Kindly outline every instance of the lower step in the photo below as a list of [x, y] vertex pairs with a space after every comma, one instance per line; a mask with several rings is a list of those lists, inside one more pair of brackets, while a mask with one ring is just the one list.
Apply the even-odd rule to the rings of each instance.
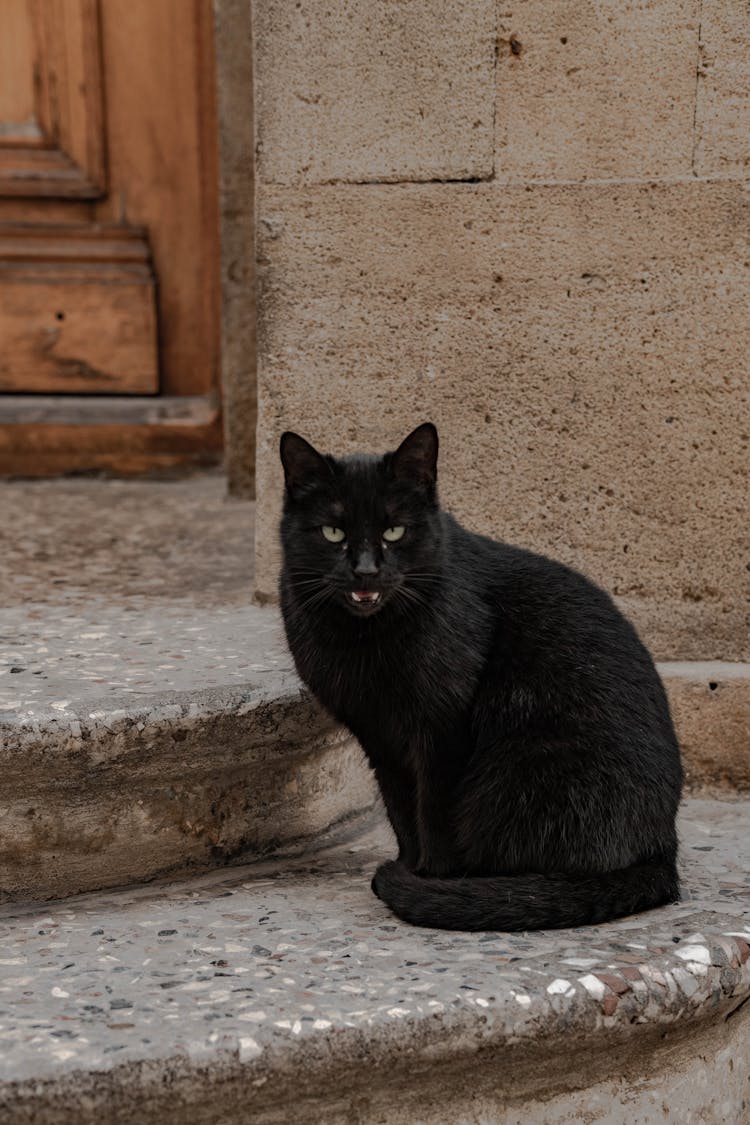
[[368, 889], [375, 863], [393, 854], [393, 841], [385, 827], [307, 860], [277, 861], [198, 877], [186, 883], [85, 896], [50, 906], [6, 906], [0, 913], [0, 1120], [19, 1125], [169, 1125], [250, 1122], [271, 1125], [317, 1122], [404, 1125], [452, 1122], [516, 1125], [586, 1122], [741, 1125], [750, 1099], [750, 922], [747, 899], [750, 871], [749, 802], [686, 801], [681, 818], [684, 899], [678, 904], [597, 927], [533, 934], [465, 934], [413, 929], [397, 921]]

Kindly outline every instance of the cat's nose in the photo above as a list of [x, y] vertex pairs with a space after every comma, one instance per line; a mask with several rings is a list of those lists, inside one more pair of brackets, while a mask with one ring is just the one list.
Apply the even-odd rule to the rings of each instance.
[[353, 573], [359, 577], [371, 577], [376, 575], [379, 569], [375, 555], [371, 548], [365, 548], [359, 552], [354, 562]]

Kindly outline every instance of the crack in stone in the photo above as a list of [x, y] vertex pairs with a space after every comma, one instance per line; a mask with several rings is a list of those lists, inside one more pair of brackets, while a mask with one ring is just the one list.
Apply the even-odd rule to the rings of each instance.
[[696, 169], [697, 141], [697, 119], [700, 79], [702, 72], [702, 28], [703, 0], [699, 0], [698, 19], [697, 58], [695, 87], [694, 110], [692, 128], [692, 138], [691, 171], [693, 176], [697, 176]]
[[418, 177], [370, 178], [353, 179], [335, 178], [324, 180], [305, 186], [312, 187], [341, 186], [395, 186], [409, 184], [421, 185], [434, 184], [468, 183], [468, 184], [492, 182], [495, 177], [494, 168], [486, 174], [468, 175], [454, 175]]

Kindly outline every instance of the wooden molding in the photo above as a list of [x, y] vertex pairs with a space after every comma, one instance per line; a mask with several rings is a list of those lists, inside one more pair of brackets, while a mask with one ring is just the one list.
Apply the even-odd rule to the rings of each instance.
[[[99, 0], [26, 0], [32, 33], [34, 118], [29, 122], [21, 123], [5, 138], [0, 150], [0, 196], [83, 198], [99, 198], [106, 189], [104, 127]], [[19, 8], [17, 0], [6, 16], [12, 14], [18, 24]], [[3, 32], [4, 12], [0, 8], [0, 36]]]
[[55, 262], [84, 262], [140, 263], [151, 268], [151, 255], [146, 232], [143, 228], [124, 225], [102, 224], [82, 224], [6, 223], [0, 222], [0, 269], [8, 263]]

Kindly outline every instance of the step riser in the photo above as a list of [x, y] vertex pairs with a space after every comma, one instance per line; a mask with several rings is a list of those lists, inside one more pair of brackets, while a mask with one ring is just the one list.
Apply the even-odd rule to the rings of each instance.
[[375, 796], [373, 781], [355, 741], [334, 726], [306, 696], [297, 701], [263, 704], [249, 713], [166, 719], [141, 725], [133, 716], [104, 727], [65, 735], [63, 742], [20, 737], [14, 754], [6, 756], [0, 814], [0, 899], [58, 898], [89, 890], [139, 882], [189, 869], [197, 871], [305, 846], [340, 822], [372, 806]]

